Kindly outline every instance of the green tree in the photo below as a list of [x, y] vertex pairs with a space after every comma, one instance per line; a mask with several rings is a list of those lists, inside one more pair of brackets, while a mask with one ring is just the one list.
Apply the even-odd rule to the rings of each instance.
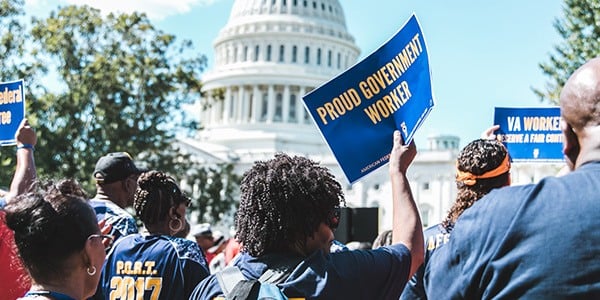
[[[186, 190], [193, 197], [192, 210], [198, 211], [195, 220], [190, 220], [197, 223], [204, 222], [216, 223], [220, 221], [225, 221], [232, 222], [233, 212], [238, 194], [238, 190], [241, 178], [235, 173], [233, 164], [227, 163], [221, 163], [210, 166], [202, 166], [197, 163], [195, 168], [190, 169], [186, 177], [186, 181], [191, 186]], [[215, 202], [214, 199], [221, 199]]]
[[554, 47], [555, 53], [551, 54], [548, 61], [539, 64], [542, 72], [550, 78], [543, 89], [532, 88], [539, 97], [541, 101], [546, 101], [554, 104], [558, 104], [561, 89], [571, 74], [586, 61], [599, 55], [600, 53], [600, 0], [565, 0], [563, 8], [564, 17], [555, 20], [554, 27], [563, 39], [562, 43]]
[[[207, 221], [216, 222], [231, 212], [239, 180], [233, 172], [233, 166], [225, 164], [206, 166], [195, 161], [177, 147], [175, 132], [191, 125], [198, 128], [198, 124], [188, 123], [182, 105], [193, 103], [202, 94], [199, 76], [206, 64], [205, 56], [194, 53], [192, 42], [186, 41], [176, 44], [176, 38], [155, 28], [144, 14], [113, 14], [103, 17], [98, 10], [85, 6], [68, 6], [51, 13], [47, 18], [33, 19], [31, 31], [28, 36], [19, 20], [23, 20], [23, 0], [0, 0], [1, 7], [0, 22], [14, 25], [14, 29], [6, 30], [10, 25], [2, 26], [1, 75], [9, 77], [26, 78], [28, 107], [27, 114], [38, 134], [36, 161], [39, 176], [53, 178], [69, 177], [78, 179], [91, 195], [95, 191], [91, 177], [97, 159], [108, 152], [125, 151], [133, 155], [137, 161], [143, 161], [150, 168], [167, 172], [179, 180], [184, 179], [192, 185], [182, 187], [193, 199], [193, 207], [200, 210], [200, 217]], [[2, 168], [2, 185], [8, 186], [14, 168]], [[12, 147], [1, 157], [3, 163], [10, 164], [15, 155]], [[32, 42], [24, 44], [25, 36]]]
[[176, 130], [182, 126], [182, 105], [191, 103], [200, 97], [201, 84], [198, 76], [205, 66], [205, 56], [191, 54], [193, 48], [191, 42], [185, 40], [177, 46], [175, 36], [157, 30], [144, 14], [113, 14], [103, 17], [98, 10], [85, 6], [68, 6], [50, 14], [46, 19], [34, 19], [32, 34], [34, 42], [33, 53], [38, 61], [43, 61], [55, 71], [57, 90], [40, 95], [31, 111], [39, 121], [36, 125], [40, 137], [38, 149], [45, 149], [36, 153], [40, 173], [60, 177], [72, 177], [89, 183], [96, 160], [105, 153], [117, 151], [127, 151], [135, 157], [140, 156], [153, 168], [177, 174], [179, 169], [177, 163], [183, 160], [174, 145]]

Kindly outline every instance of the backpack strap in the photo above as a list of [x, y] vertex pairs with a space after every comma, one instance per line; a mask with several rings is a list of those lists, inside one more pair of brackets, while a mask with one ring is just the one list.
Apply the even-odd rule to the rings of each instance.
[[231, 291], [227, 300], [247, 300], [258, 299], [259, 292], [261, 288], [261, 283], [256, 280], [243, 280], [238, 282], [235, 286]]
[[245, 279], [244, 275], [241, 272], [238, 267], [234, 266], [229, 266], [215, 274], [219, 285], [225, 296], [227, 300], [230, 294], [233, 289], [237, 284]]
[[280, 283], [285, 282], [295, 269], [304, 259], [300, 257], [285, 257], [285, 258], [277, 260], [274, 264], [263, 273], [258, 279], [261, 283], [272, 283], [276, 284]]
[[242, 297], [238, 298], [243, 294], [248, 295], [253, 292], [257, 294], [260, 283], [270, 283], [277, 284], [283, 282], [288, 278], [299, 263], [303, 261], [303, 258], [297, 257], [289, 257], [284, 259], [277, 259], [275, 264], [269, 268], [256, 280], [247, 280], [238, 267], [234, 266], [228, 266], [216, 273], [215, 274], [219, 285], [226, 299], [246, 299]]

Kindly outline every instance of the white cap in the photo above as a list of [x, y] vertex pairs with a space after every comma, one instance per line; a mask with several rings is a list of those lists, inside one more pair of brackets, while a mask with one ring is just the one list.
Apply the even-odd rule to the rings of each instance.
[[211, 226], [209, 223], [202, 223], [194, 226], [191, 231], [190, 234], [195, 237], [205, 235], [210, 236], [212, 235], [212, 231]]

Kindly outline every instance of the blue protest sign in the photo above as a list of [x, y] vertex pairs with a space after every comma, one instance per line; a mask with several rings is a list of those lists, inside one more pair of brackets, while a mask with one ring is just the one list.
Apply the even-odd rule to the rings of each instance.
[[434, 105], [427, 47], [418, 21], [414, 13], [401, 29], [385, 43], [372, 53], [350, 68], [303, 97], [304, 103], [350, 183], [356, 181], [387, 163], [392, 146], [393, 131], [397, 129], [401, 131], [404, 142], [409, 144], [415, 132], [426, 118]]
[[562, 134], [560, 130], [560, 107], [532, 108], [511, 108], [495, 107], [494, 124], [499, 125], [500, 129], [496, 133], [499, 138], [507, 148], [512, 160], [516, 162], [560, 162], [565, 160], [562, 151]]
[[0, 83], [0, 146], [12, 145], [16, 144], [15, 135], [20, 124], [24, 117], [25, 105], [24, 82], [22, 79], [16, 81]]

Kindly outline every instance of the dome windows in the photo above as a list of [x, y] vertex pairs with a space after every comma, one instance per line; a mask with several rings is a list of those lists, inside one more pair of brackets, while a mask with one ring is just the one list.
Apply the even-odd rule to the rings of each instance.
[[321, 48], [318, 48], [317, 51], [317, 55], [316, 59], [317, 61], [317, 65], [321, 65], [321, 60], [322, 52]]
[[309, 64], [310, 62], [310, 47], [306, 46], [305, 49], [304, 58], [304, 62], [305, 64]]
[[[219, 46], [217, 53], [217, 65], [224, 65], [253, 62], [268, 62], [280, 64], [299, 64], [324, 68], [331, 70], [340, 70], [349, 66], [349, 61], [354, 59], [356, 55], [348, 51], [333, 44], [325, 44], [318, 47], [312, 44], [306, 45], [302, 45], [292, 44], [290, 40], [279, 40], [276, 44], [266, 43], [262, 43], [255, 41], [242, 41], [232, 42]], [[298, 50], [303, 48], [302, 53]], [[252, 46], [247, 44], [253, 44]]]
[[279, 50], [279, 57], [278, 61], [280, 62], [284, 62], [285, 60], [285, 47], [284, 45], [280, 45]]
[[267, 45], [266, 61], [271, 61], [272, 51], [272, 47], [271, 45]]
[[292, 48], [292, 60], [291, 58], [292, 63], [297, 63], [297, 47], [295, 44]]

